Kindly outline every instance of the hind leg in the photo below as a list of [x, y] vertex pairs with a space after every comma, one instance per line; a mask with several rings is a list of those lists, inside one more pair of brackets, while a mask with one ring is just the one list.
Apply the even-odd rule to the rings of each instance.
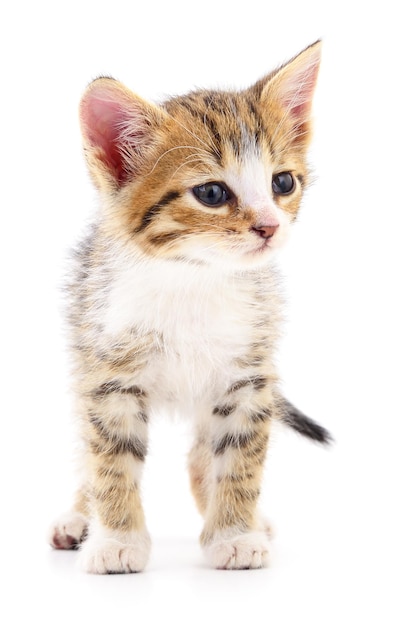
[[87, 535], [88, 529], [88, 520], [89, 516], [87, 495], [85, 489], [80, 489], [76, 495], [74, 506], [70, 511], [60, 516], [51, 526], [49, 532], [49, 542], [54, 549], [77, 549]]
[[199, 512], [204, 516], [207, 509], [210, 497], [212, 465], [212, 453], [211, 448], [205, 439], [200, 436], [196, 440], [189, 454], [189, 471], [191, 490], [195, 499]]

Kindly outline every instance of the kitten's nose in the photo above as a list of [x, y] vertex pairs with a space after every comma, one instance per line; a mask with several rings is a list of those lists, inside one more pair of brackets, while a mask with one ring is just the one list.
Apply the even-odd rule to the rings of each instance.
[[260, 225], [252, 227], [252, 230], [258, 234], [261, 238], [266, 239], [271, 238], [279, 227], [279, 223], [275, 225]]

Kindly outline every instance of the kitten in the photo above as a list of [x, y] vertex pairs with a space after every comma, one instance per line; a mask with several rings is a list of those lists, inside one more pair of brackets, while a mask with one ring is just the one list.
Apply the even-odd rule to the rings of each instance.
[[281, 420], [310, 438], [327, 444], [330, 434], [281, 397], [274, 361], [281, 304], [272, 257], [285, 241], [299, 209], [308, 178], [306, 154], [310, 138], [310, 109], [320, 58], [319, 41], [245, 91], [198, 91], [168, 100], [159, 106], [148, 103], [111, 78], [99, 78], [88, 87], [79, 109], [87, 164], [102, 201], [95, 225], [75, 253], [75, 271], [69, 289], [69, 318], [75, 367], [74, 376], [84, 449], [85, 476], [73, 510], [52, 527], [50, 541], [55, 548], [73, 548], [81, 544], [82, 567], [92, 573], [138, 572], [146, 566], [151, 546], [141, 503], [139, 486], [148, 444], [148, 429], [151, 416], [159, 411], [178, 412], [195, 420], [195, 440], [189, 459], [192, 492], [205, 521], [200, 541], [209, 563], [216, 568], [258, 568], [267, 565], [270, 549], [268, 532], [257, 512], [261, 477], [268, 444], [271, 420]]

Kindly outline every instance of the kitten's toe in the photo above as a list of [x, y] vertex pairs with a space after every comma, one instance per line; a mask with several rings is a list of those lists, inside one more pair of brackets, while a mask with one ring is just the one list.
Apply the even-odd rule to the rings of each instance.
[[87, 535], [88, 525], [88, 521], [86, 517], [80, 513], [72, 511], [61, 516], [51, 527], [49, 533], [49, 542], [54, 549], [73, 549], [77, 548]]
[[131, 573], [136, 573], [142, 571], [146, 565], [149, 557], [151, 541], [147, 533], [130, 533], [126, 543], [115, 538], [108, 537], [98, 539], [94, 537], [88, 539], [81, 549], [80, 558], [80, 565], [85, 572], [96, 574]]
[[270, 550], [270, 545], [268, 537], [265, 532], [253, 532], [235, 536], [231, 538], [218, 538], [204, 548], [208, 561], [213, 568], [220, 569], [256, 569], [265, 567], [269, 564]]

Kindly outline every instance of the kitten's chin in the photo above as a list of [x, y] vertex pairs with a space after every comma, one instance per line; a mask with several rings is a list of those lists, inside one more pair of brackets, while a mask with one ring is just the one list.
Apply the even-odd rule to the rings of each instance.
[[257, 248], [237, 250], [238, 251], [230, 250], [213, 251], [209, 254], [184, 255], [183, 259], [193, 264], [198, 264], [222, 270], [238, 270], [251, 269], [265, 265], [271, 261], [276, 255], [277, 251], [277, 247], [272, 247], [266, 243]]
[[266, 245], [265, 246], [250, 251], [242, 256], [240, 260], [244, 266], [252, 267], [256, 267], [264, 265], [268, 263], [276, 256], [277, 250]]
[[261, 240], [257, 242], [254, 241], [252, 245], [248, 241], [248, 245], [243, 247], [235, 252], [231, 253], [231, 262], [238, 267], [257, 267], [262, 266], [270, 262], [275, 257], [277, 253], [282, 247], [284, 242], [284, 238], [276, 239], [274, 238], [269, 240]]

